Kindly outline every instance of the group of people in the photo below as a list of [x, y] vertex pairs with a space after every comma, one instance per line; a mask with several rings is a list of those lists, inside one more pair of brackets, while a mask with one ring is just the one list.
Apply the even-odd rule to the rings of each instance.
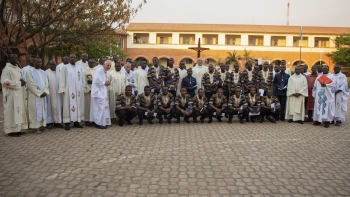
[[349, 96], [347, 78], [341, 71], [340, 65], [335, 64], [333, 75], [329, 71], [329, 67], [320, 65], [312, 67], [309, 73], [307, 64], [295, 67], [294, 75], [286, 66], [286, 61], [282, 60], [280, 65], [272, 65], [265, 61], [262, 66], [255, 65], [250, 61], [246, 62], [244, 71], [239, 71], [239, 64], [235, 63], [231, 71], [229, 62], [220, 65], [219, 70], [211, 64], [205, 66], [202, 59], [198, 57], [197, 64], [192, 68], [186, 69], [184, 61], [180, 61], [179, 68], [174, 68], [174, 59], [170, 57], [166, 66], [160, 65], [157, 57], [152, 58], [152, 65], [148, 66], [146, 60], [142, 60], [137, 68], [129, 58], [123, 65], [116, 54], [111, 61], [101, 57], [97, 65], [85, 52], [78, 62], [74, 54], [62, 57], [62, 63], [58, 64], [52, 60], [48, 62], [49, 68], [42, 71], [42, 59], [34, 56], [28, 60], [29, 64], [21, 69], [18, 63], [18, 58], [16, 54], [9, 54], [9, 60], [2, 72], [1, 79], [3, 89], [4, 115], [4, 132], [10, 136], [20, 136], [23, 130], [28, 128], [35, 129], [38, 134], [43, 130], [54, 126], [61, 127], [68, 131], [73, 121], [73, 127], [82, 128], [81, 122], [85, 121], [85, 126], [94, 126], [99, 129], [106, 129], [108, 125], [115, 124], [122, 126], [126, 124], [131, 125], [134, 117], [138, 116], [138, 124], [142, 126], [145, 119], [151, 125], [156, 117], [161, 125], [165, 119], [170, 125], [174, 117], [179, 124], [182, 116], [185, 123], [190, 123], [191, 119], [196, 124], [199, 120], [202, 124], [208, 117], [208, 123], [212, 123], [214, 117], [221, 123], [223, 118], [227, 118], [228, 123], [233, 123], [233, 117], [237, 116], [240, 123], [259, 121], [263, 123], [265, 119], [273, 123], [280, 121], [296, 122], [303, 124], [307, 113], [307, 120], [315, 125], [321, 125], [324, 121], [324, 127], [328, 128], [332, 122], [339, 127], [344, 120], [347, 109], [347, 100]]

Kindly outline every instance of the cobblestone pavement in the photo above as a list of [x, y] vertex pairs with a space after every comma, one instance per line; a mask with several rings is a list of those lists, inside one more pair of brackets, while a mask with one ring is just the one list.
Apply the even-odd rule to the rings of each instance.
[[[147, 196], [151, 197], [160, 196], [231, 196], [350, 196], [350, 125], [348, 121], [340, 127], [331, 126], [328, 130], [320, 126], [316, 127], [308, 123], [302, 125], [295, 123], [250, 123], [242, 125], [235, 119], [233, 124], [219, 123], [215, 121], [211, 124], [191, 123], [152, 125], [145, 124], [141, 126], [137, 125], [137, 120], [133, 121], [134, 125], [121, 128], [117, 126], [110, 127], [106, 130], [100, 130], [90, 127], [79, 129], [74, 128], [69, 131], [58, 129], [46, 131], [39, 136], [30, 131], [18, 138], [13, 138], [0, 134], [0, 196]], [[3, 104], [0, 108], [0, 128], [3, 129]]]

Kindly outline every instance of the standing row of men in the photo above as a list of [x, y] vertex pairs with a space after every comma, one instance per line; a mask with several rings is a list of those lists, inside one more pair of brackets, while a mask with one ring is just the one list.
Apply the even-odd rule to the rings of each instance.
[[[314, 116], [315, 126], [325, 122], [325, 127], [329, 127], [330, 121], [335, 120], [338, 126], [344, 121], [348, 95], [348, 87], [345, 75], [340, 72], [340, 65], [335, 65], [334, 74], [328, 73], [328, 67], [323, 67], [323, 74], [319, 73], [319, 68], [313, 67], [310, 74], [302, 66], [296, 67], [294, 75], [290, 76], [290, 71], [285, 66], [285, 61], [281, 60], [281, 65], [274, 68], [265, 61], [262, 70], [248, 61], [244, 71], [240, 73], [238, 64], [234, 64], [234, 70], [230, 71], [225, 64], [220, 65], [220, 72], [216, 71], [213, 65], [204, 66], [201, 58], [198, 58], [197, 65], [193, 68], [186, 70], [184, 62], [180, 62], [180, 69], [174, 68], [174, 60], [170, 58], [166, 67], [159, 65], [158, 58], [152, 58], [153, 65], [148, 67], [146, 61], [142, 61], [139, 68], [132, 72], [132, 64], [128, 61], [122, 68], [118, 56], [114, 56], [112, 62], [101, 57], [98, 65], [84, 53], [81, 60], [77, 62], [74, 54], [63, 57], [63, 62], [58, 65], [53, 61], [49, 61], [50, 68], [45, 71], [41, 70], [42, 62], [41, 58], [31, 58], [28, 65], [21, 70], [17, 65], [17, 54], [10, 54], [9, 60], [2, 74], [2, 81], [4, 93], [4, 110], [11, 118], [5, 118], [5, 132], [14, 135], [27, 127], [37, 129], [37, 133], [47, 124], [51, 126], [59, 126], [63, 121], [65, 130], [70, 130], [70, 123], [74, 122], [73, 127], [83, 128], [80, 122], [84, 120], [87, 126], [94, 124], [100, 129], [104, 129], [119, 117], [119, 125], [123, 126], [124, 122], [130, 123], [132, 117], [139, 115], [139, 124], [143, 124], [142, 120], [145, 115], [151, 125], [156, 113], [160, 123], [165, 119], [176, 117], [178, 123], [180, 116], [184, 116], [187, 123], [191, 115], [197, 123], [197, 117], [201, 116], [201, 122], [208, 116], [210, 123], [214, 114], [221, 122], [221, 115], [228, 117], [231, 124], [233, 114], [239, 115], [241, 124], [243, 119], [255, 121], [256, 115], [261, 113], [260, 122], [264, 122], [264, 114], [271, 112], [266, 118], [273, 122], [279, 119], [283, 121], [287, 118], [291, 122], [296, 121], [303, 124], [305, 111], [305, 101], [309, 120]], [[21, 102], [22, 95], [27, 102]], [[150, 101], [151, 97], [157, 101]]]

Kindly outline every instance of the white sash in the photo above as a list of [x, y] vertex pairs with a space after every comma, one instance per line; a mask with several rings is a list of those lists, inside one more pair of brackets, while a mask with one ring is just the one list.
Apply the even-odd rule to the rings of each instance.
[[68, 88], [70, 103], [70, 117], [72, 122], [74, 122], [78, 121], [78, 105], [81, 101], [82, 85], [82, 73], [80, 67], [81, 66], [76, 65], [74, 71], [73, 66], [70, 65], [72, 64], [68, 64], [64, 66], [66, 66], [68, 73]]
[[[45, 120], [45, 116], [43, 114], [43, 107], [45, 110], [46, 106], [45, 103], [45, 99], [38, 97], [36, 97], [35, 100], [36, 110], [37, 122], [41, 122], [41, 121]], [[34, 67], [30, 69], [30, 73], [31, 72], [33, 76], [34, 82], [40, 90], [43, 90], [45, 86], [46, 85], [41, 83], [41, 79], [37, 72], [35, 68]], [[47, 78], [46, 73], [42, 70], [40, 69], [41, 76], [42, 78], [44, 83], [45, 83], [44, 79]]]

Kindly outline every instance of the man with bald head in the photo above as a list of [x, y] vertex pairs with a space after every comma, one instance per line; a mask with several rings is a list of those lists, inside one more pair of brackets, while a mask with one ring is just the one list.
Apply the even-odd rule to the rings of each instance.
[[45, 71], [47, 75], [48, 79], [48, 86], [50, 94], [48, 95], [47, 96], [47, 118], [46, 122], [49, 128], [53, 126], [61, 126], [62, 121], [62, 117], [61, 102], [58, 92], [59, 90], [59, 86], [58, 79], [56, 73], [56, 63], [54, 60], [50, 60], [49, 63], [49, 67], [50, 68]]
[[107, 73], [110, 69], [111, 65], [111, 60], [106, 60], [108, 61], [105, 61], [103, 66], [98, 68], [97, 69], [94, 74], [92, 82], [91, 93], [91, 103], [90, 118], [90, 122], [94, 122], [95, 123], [97, 128], [100, 129], [106, 129], [106, 125], [111, 125], [110, 114], [109, 104], [108, 97], [108, 91], [107, 87], [111, 84], [108, 80], [107, 77]]
[[80, 67], [83, 69], [81, 70], [85, 70], [88, 66], [88, 55], [87, 53], [83, 53], [81, 56], [81, 60], [80, 60], [76, 63], [81, 66]]
[[197, 61], [197, 62], [196, 66], [192, 69], [193, 75], [193, 76], [196, 80], [197, 86], [196, 92], [197, 94], [197, 90], [201, 88], [204, 88], [202, 84], [203, 75], [208, 72], [209, 72], [208, 68], [207, 67], [203, 65], [203, 61], [202, 58], [198, 58]]
[[61, 68], [61, 74], [59, 82], [59, 93], [63, 95], [63, 123], [65, 123], [65, 130], [70, 131], [70, 122], [74, 122], [74, 127], [83, 128], [79, 123], [84, 120], [84, 103], [83, 76], [83, 72], [80, 65], [76, 65], [76, 58], [75, 54], [70, 54], [69, 59], [70, 63]]
[[128, 62], [126, 62], [124, 66], [124, 72], [129, 85], [130, 86], [132, 87], [132, 94], [136, 95], [137, 97], [138, 93], [138, 89], [136, 85], [135, 84], [135, 78], [134, 71], [130, 69], [132, 68], [132, 63]]

